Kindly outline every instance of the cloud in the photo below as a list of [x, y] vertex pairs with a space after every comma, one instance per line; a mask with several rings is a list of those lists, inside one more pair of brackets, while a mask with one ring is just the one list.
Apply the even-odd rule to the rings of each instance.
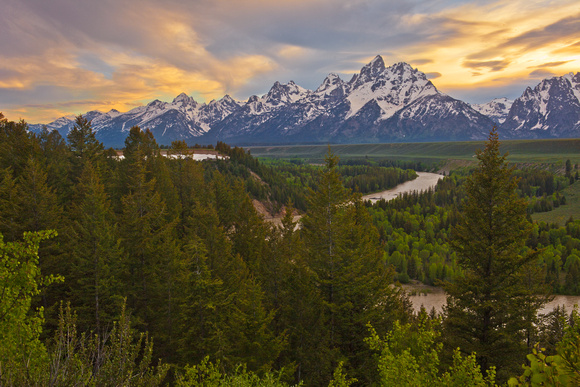
[[565, 54], [578, 55], [578, 53], [580, 49], [580, 41], [574, 43], [558, 49], [552, 51], [552, 54]]
[[563, 61], [551, 62], [545, 63], [534, 67], [538, 68], [557, 67], [573, 61], [571, 60], [566, 60], [568, 61]]
[[442, 74], [438, 72], [430, 72], [425, 74], [428, 80], [429, 79], [434, 79], [438, 78], [442, 76]]
[[509, 66], [510, 62], [506, 60], [502, 60], [480, 61], [470, 61], [468, 60], [463, 62], [463, 67], [478, 70], [484, 69], [486, 68], [493, 72], [496, 72], [504, 69]]
[[557, 75], [552, 72], [547, 70], [539, 69], [534, 71], [529, 74], [529, 77], [533, 79], [537, 79], [544, 80], [542, 79], [553, 77]]
[[27, 104], [27, 118], [68, 109], [78, 114], [93, 101], [95, 106], [123, 110], [155, 98], [170, 99], [182, 91], [204, 100], [222, 97], [226, 92], [239, 99], [246, 99], [249, 95], [265, 93], [275, 81], [295, 81], [303, 87], [315, 89], [329, 72], [338, 73], [346, 80], [377, 54], [381, 54], [388, 64], [403, 61], [411, 63], [437, 80], [438, 88], [461, 89], [461, 84], [476, 88], [490, 83], [495, 75], [502, 74], [506, 80], [528, 75], [529, 69], [562, 62], [559, 68], [570, 72], [574, 63], [569, 56], [578, 54], [578, 0], [554, 0], [549, 5], [544, 2], [479, 0], [470, 2], [419, 0], [291, 0], [280, 2], [257, 0], [108, 0], [92, 1], [54, 0], [7, 0], [0, 14], [0, 105], [15, 112]]
[[420, 66], [426, 64], [433, 63], [433, 60], [431, 59], [414, 59], [409, 62], [415, 65]]
[[567, 39], [577, 39], [578, 31], [580, 31], [580, 13], [561, 19], [544, 27], [531, 29], [516, 36], [507, 39], [502, 43], [487, 49], [470, 54], [467, 58], [470, 60], [479, 60], [493, 58], [501, 55], [505, 55], [507, 51], [514, 55], [519, 55], [530, 50], [534, 51], [546, 46], [553, 44], [560, 44]]

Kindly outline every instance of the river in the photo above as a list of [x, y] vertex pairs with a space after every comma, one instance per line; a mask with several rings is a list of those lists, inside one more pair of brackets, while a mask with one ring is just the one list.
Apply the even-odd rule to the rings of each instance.
[[369, 200], [373, 203], [381, 199], [390, 200], [406, 192], [411, 192], [416, 191], [420, 192], [435, 187], [438, 181], [443, 178], [443, 176], [435, 173], [421, 172], [417, 172], [418, 177], [413, 180], [402, 183], [391, 189], [363, 196], [363, 200]]
[[[413, 305], [414, 312], [420, 310], [422, 304], [428, 312], [434, 307], [437, 312], [441, 312], [446, 302], [446, 295], [442, 288], [423, 285], [403, 285], [403, 287], [410, 295], [410, 299]], [[580, 296], [572, 296], [556, 295], [553, 300], [545, 305], [539, 312], [541, 314], [545, 314], [551, 312], [557, 305], [564, 306], [569, 313], [574, 307], [574, 305], [580, 305]]]

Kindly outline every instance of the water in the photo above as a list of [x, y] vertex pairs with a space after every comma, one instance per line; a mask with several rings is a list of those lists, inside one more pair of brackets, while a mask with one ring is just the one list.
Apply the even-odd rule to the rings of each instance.
[[[419, 311], [422, 305], [429, 311], [434, 307], [437, 312], [441, 312], [446, 302], [446, 295], [442, 288], [434, 287], [423, 285], [414, 286], [408, 285], [403, 285], [403, 288], [410, 293], [415, 292], [416, 294], [409, 297], [413, 305], [413, 311]], [[573, 309], [575, 305], [580, 305], [580, 296], [569, 296], [560, 295], [555, 296], [554, 300], [546, 304], [539, 312], [541, 314], [545, 314], [550, 312], [557, 306], [565, 306], [567, 311], [569, 312]], [[427, 292], [426, 294], [420, 292]]]
[[369, 200], [373, 203], [381, 199], [390, 200], [395, 198], [403, 193], [416, 191], [420, 192], [435, 187], [438, 181], [444, 177], [438, 174], [425, 172], [417, 172], [418, 177], [416, 179], [400, 184], [393, 188], [388, 190], [363, 196], [363, 200]]

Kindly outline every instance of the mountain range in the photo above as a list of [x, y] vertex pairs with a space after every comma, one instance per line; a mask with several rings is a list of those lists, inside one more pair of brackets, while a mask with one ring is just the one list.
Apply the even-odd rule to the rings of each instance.
[[[493, 125], [497, 126], [500, 138], [507, 139], [580, 137], [580, 72], [543, 80], [533, 89], [528, 87], [519, 98], [513, 101], [501, 97], [484, 104], [469, 104], [440, 92], [425, 74], [405, 63], [399, 63], [386, 67], [381, 56], [377, 56], [347, 82], [335, 74], [329, 74], [316, 90], [305, 89], [291, 81], [285, 85], [277, 81], [264, 96], [252, 96], [245, 102], [235, 100], [228, 95], [208, 103], [199, 103], [182, 92], [170, 103], [157, 100], [123, 113], [113, 109], [107, 113], [92, 111], [82, 115], [91, 121], [97, 138], [107, 146], [122, 146], [130, 128], [135, 125], [151, 129], [158, 143], [168, 145], [175, 140], [184, 140], [190, 143], [208, 144], [222, 141], [232, 144], [362, 143], [477, 140], [485, 139]], [[57, 130], [65, 137], [74, 124], [75, 116], [67, 116], [46, 125], [29, 125], [31, 131], [39, 132], [45, 126], [50, 130]]]

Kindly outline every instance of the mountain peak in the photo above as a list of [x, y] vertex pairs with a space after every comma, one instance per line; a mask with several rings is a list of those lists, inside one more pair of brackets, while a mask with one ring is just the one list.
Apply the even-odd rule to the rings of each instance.
[[382, 56], [378, 55], [368, 64], [368, 65], [372, 67], [382, 69], [384, 70], [385, 66], [384, 60], [383, 60]]
[[330, 73], [324, 80], [322, 84], [317, 88], [315, 92], [318, 93], [323, 93], [327, 94], [338, 87], [344, 84], [343, 80], [336, 74], [334, 73]]
[[371, 77], [375, 77], [382, 73], [385, 69], [385, 64], [383, 58], [378, 54], [374, 59], [362, 68], [360, 72], [361, 77], [367, 78]]
[[176, 97], [174, 99], [172, 103], [174, 104], [179, 103], [186, 103], [190, 102], [194, 103], [196, 101], [191, 97], [189, 97], [186, 93], [182, 92]]

